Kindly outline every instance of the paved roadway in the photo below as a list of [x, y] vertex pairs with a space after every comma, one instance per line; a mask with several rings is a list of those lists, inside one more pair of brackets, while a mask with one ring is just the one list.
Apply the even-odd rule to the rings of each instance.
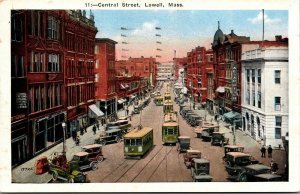
[[[163, 114], [162, 106], [156, 106], [152, 101], [142, 112], [142, 125], [152, 127], [154, 130], [154, 147], [141, 159], [125, 159], [123, 153], [123, 142], [110, 144], [104, 146], [103, 151], [105, 159], [99, 166], [97, 170], [88, 172], [88, 179], [92, 182], [191, 182], [192, 180], [190, 169], [187, 169], [183, 161], [183, 153], [178, 154], [177, 150], [177, 146], [163, 146], [161, 139], [161, 130]], [[191, 144], [192, 148], [201, 150], [202, 154], [202, 157], [205, 157], [211, 161], [211, 176], [213, 176], [213, 181], [227, 181], [226, 177], [227, 175], [222, 160], [223, 152], [223, 148], [216, 146], [210, 146], [210, 142], [203, 142], [199, 139], [195, 138], [194, 129], [191, 127], [179, 116], [179, 122], [181, 135], [186, 135], [191, 137]], [[132, 125], [136, 127], [139, 123], [140, 115], [134, 115], [132, 119]], [[174, 102], [175, 110], [179, 111], [179, 107]], [[162, 95], [165, 91], [166, 87], [162, 87]]]

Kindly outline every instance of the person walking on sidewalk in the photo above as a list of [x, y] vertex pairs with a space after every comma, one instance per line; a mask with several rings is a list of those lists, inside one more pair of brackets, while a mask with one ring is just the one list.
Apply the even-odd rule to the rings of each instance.
[[76, 140], [77, 134], [75, 130], [73, 130], [72, 133], [72, 137], [75, 142]]
[[267, 150], [269, 159], [270, 158], [272, 158], [272, 152], [273, 150], [270, 144]]
[[266, 149], [264, 145], [263, 145], [260, 150], [261, 152], [261, 157], [265, 157], [266, 151]]
[[276, 174], [279, 168], [278, 169], [278, 164], [272, 160], [271, 161], [270, 165], [271, 169], [271, 173], [274, 174]]
[[95, 136], [96, 133], [96, 126], [94, 125], [92, 129], [94, 133]]

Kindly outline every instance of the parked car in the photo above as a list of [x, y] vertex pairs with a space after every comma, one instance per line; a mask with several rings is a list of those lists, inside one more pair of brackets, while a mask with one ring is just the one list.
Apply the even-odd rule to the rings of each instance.
[[261, 181], [260, 178], [264, 179], [268, 179], [270, 181], [280, 181], [282, 176], [271, 174], [271, 168], [268, 166], [261, 164], [252, 164], [244, 167], [238, 174], [236, 178], [236, 181], [243, 182], [248, 182]]
[[225, 166], [226, 170], [229, 175], [229, 178], [234, 179], [236, 179], [239, 174], [239, 173], [243, 171], [244, 167], [252, 164], [256, 164], [260, 163], [251, 156], [251, 155], [239, 152], [228, 152], [226, 156], [226, 162]]
[[82, 147], [82, 151], [88, 153], [88, 159], [99, 162], [102, 162], [104, 158], [102, 151], [102, 145], [98, 144], [90, 144], [92, 145], [87, 145]]
[[228, 144], [229, 142], [229, 138], [226, 138], [224, 133], [218, 132], [213, 132], [211, 140], [211, 145], [217, 145], [215, 144], [222, 146], [223, 148], [223, 146]]
[[194, 112], [192, 110], [189, 110], [185, 111], [185, 112], [182, 116], [186, 121], [189, 116], [190, 115], [194, 114]]
[[79, 168], [78, 169], [82, 171], [83, 170], [90, 169], [95, 170], [99, 167], [97, 166], [98, 162], [90, 159], [87, 157], [89, 157], [89, 153], [85, 152], [79, 152], [75, 154], [74, 155], [71, 161], [70, 160], [70, 164], [75, 165]]
[[191, 164], [191, 171], [192, 177], [195, 183], [196, 182], [211, 182], [213, 178], [209, 175], [210, 167], [210, 163], [207, 159], [203, 159], [193, 158]]
[[212, 135], [214, 131], [214, 128], [212, 127], [210, 128], [204, 128], [201, 132], [201, 137], [203, 141], [211, 141]]
[[187, 151], [190, 147], [190, 137], [188, 136], [179, 136], [178, 139], [178, 149], [176, 149], [180, 152], [179, 153]]
[[73, 163], [68, 163], [66, 157], [67, 156], [63, 153], [59, 153], [55, 152], [50, 156], [49, 163], [49, 169], [48, 173], [52, 175], [52, 180], [55, 181], [59, 179], [62, 180], [66, 181], [69, 183], [83, 183], [87, 182], [86, 174], [82, 173], [79, 169], [77, 165]]
[[225, 145], [224, 148], [224, 155], [223, 159], [226, 160], [226, 157], [227, 153], [232, 152], [239, 152], [243, 153], [244, 152], [244, 148], [243, 146], [235, 145]]
[[188, 122], [192, 127], [199, 126], [202, 121], [202, 117], [198, 116], [200, 115], [193, 114], [191, 115], [189, 115]]
[[124, 132], [124, 130], [119, 128], [112, 128], [112, 129], [105, 131], [104, 134], [101, 134], [100, 137], [95, 139], [95, 144], [99, 144], [106, 145], [106, 143], [115, 142], [120, 142], [123, 136]]
[[188, 168], [192, 165], [191, 164], [192, 159], [196, 158], [200, 159], [201, 157], [201, 152], [198, 150], [189, 149], [189, 151], [188, 149], [184, 156], [184, 162], [185, 164]]

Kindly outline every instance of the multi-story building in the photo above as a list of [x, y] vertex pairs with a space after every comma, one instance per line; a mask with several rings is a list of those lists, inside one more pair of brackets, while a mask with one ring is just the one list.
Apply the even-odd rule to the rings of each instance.
[[182, 67], [182, 65], [187, 63], [187, 58], [185, 57], [181, 58], [173, 58], [174, 68], [174, 80], [178, 80], [180, 76], [180, 70]]
[[285, 136], [288, 131], [288, 44], [287, 39], [282, 39], [281, 36], [276, 36], [276, 41], [264, 41], [254, 47], [249, 47], [243, 51], [242, 56], [242, 106], [243, 130], [252, 137], [258, 141], [263, 140], [265, 145], [279, 146], [283, 147], [282, 137]]
[[250, 38], [243, 36], [237, 36], [232, 29], [229, 35], [224, 35], [219, 26], [215, 34], [212, 45], [213, 52], [214, 66], [214, 83], [216, 110], [213, 111], [217, 114], [223, 114], [232, 111], [240, 113], [241, 111], [241, 60], [242, 44], [250, 42]]
[[72, 131], [77, 131], [86, 127], [92, 123], [94, 123], [96, 117], [101, 115], [99, 109], [96, 108], [95, 103], [95, 84], [94, 65], [95, 61], [94, 57], [95, 41], [95, 37], [98, 29], [95, 27], [93, 15], [88, 18], [87, 19], [85, 11], [75, 10], [77, 11], [70, 10], [65, 14], [65, 18], [61, 23], [65, 39], [64, 44], [64, 48], [65, 88], [65, 98], [64, 103], [66, 107], [67, 115], [67, 130], [66, 134], [70, 135]]
[[97, 105], [104, 114], [106, 118], [111, 116], [115, 114], [117, 110], [116, 80], [115, 59], [115, 45], [118, 43], [108, 38], [96, 38], [95, 54], [96, 59], [95, 72], [95, 83], [96, 87], [95, 92], [95, 97], [97, 101]]
[[186, 86], [193, 102], [205, 105], [208, 94], [208, 88], [207, 71], [211, 71], [213, 67], [213, 55], [212, 50], [207, 50], [203, 47], [198, 47], [187, 53], [187, 70], [186, 74], [187, 78], [186, 77], [187, 82], [187, 86]]
[[[92, 103], [94, 93], [88, 91], [93, 90], [93, 84], [89, 85], [89, 90], [85, 87], [89, 81], [89, 76], [93, 77], [93, 58], [94, 38], [97, 31], [94, 25], [93, 18], [89, 18], [85, 17], [85, 12], [78, 11], [48, 10], [14, 10], [11, 14], [11, 51], [12, 55], [11, 66], [11, 79], [12, 83], [11, 104], [12, 161], [12, 165], [16, 165], [49, 148], [55, 145], [63, 140], [64, 131], [61, 123], [70, 121], [80, 115], [84, 115], [87, 111], [88, 102]], [[75, 87], [72, 93], [68, 89], [71, 85]], [[74, 43], [74, 39], [81, 40]], [[67, 93], [73, 96], [68, 98]], [[67, 129], [66, 135], [70, 134]], [[69, 74], [75, 75], [72, 78]], [[84, 96], [81, 96], [84, 90]]]
[[164, 81], [173, 80], [174, 78], [174, 64], [172, 63], [161, 63], [157, 65], [157, 81]]
[[138, 96], [141, 91], [140, 85], [141, 79], [141, 78], [137, 76], [117, 76], [116, 79], [116, 91], [118, 99], [118, 107], [121, 108], [123, 107], [123, 103], [125, 103], [129, 104]]

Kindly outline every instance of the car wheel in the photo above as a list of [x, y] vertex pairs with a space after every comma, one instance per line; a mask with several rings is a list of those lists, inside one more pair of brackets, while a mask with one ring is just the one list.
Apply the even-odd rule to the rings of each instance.
[[96, 163], [92, 163], [91, 168], [92, 170], [96, 170], [98, 167]]
[[102, 139], [104, 140], [101, 141], [102, 145], [106, 145], [106, 140]]
[[230, 167], [231, 167], [231, 162], [230, 161], [226, 161], [226, 165]]
[[58, 179], [58, 175], [57, 171], [52, 171], [52, 180], [55, 181]]
[[99, 163], [103, 161], [104, 159], [104, 157], [100, 155], [97, 157], [97, 160]]
[[120, 137], [116, 137], [116, 142], [119, 143], [120, 141]]
[[74, 179], [73, 178], [69, 178], [68, 181], [68, 183], [74, 183]]

